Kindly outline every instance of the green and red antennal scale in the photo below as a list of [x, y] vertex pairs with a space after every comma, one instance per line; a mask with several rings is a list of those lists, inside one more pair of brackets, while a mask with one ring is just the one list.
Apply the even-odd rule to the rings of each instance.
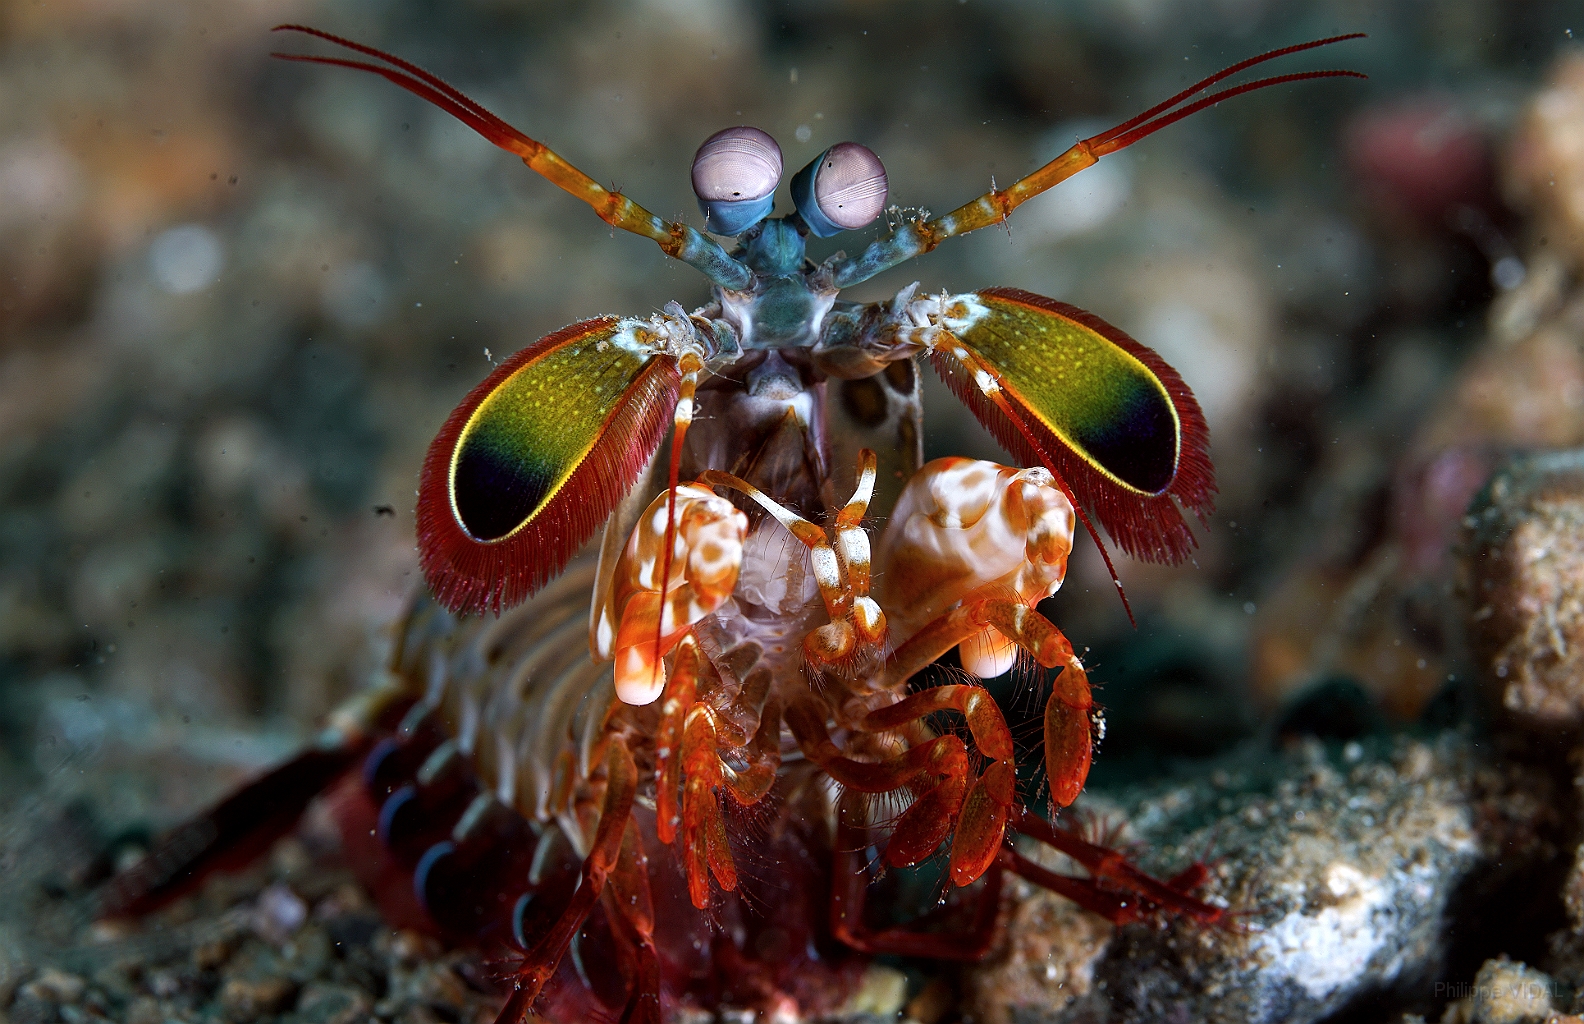
[[476, 386], [446, 421], [425, 457], [420, 478], [418, 528], [426, 575], [437, 600], [457, 610], [497, 610], [515, 605], [556, 577], [574, 552], [595, 532], [630, 488], [671, 425], [679, 376], [674, 362], [646, 357], [619, 343], [623, 325], [613, 316], [573, 324], [516, 353]]

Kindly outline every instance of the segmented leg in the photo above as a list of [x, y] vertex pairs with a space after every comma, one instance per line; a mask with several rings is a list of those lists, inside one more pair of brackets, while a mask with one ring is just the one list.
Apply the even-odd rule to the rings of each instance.
[[1059, 808], [1073, 804], [1082, 790], [1092, 762], [1096, 711], [1087, 674], [1068, 644], [1065, 653], [1065, 668], [1055, 680], [1043, 715], [1043, 729], [1047, 774], [1051, 799]]
[[1044, 718], [1047, 770], [1053, 800], [1060, 806], [1069, 806], [1081, 792], [1092, 761], [1094, 704], [1086, 671], [1066, 637], [1037, 611], [1017, 602], [986, 598], [957, 608], [926, 626], [893, 652], [886, 666], [887, 683], [899, 684], [988, 626], [1029, 652], [1043, 667], [1062, 667], [1047, 703]]
[[830, 914], [832, 931], [844, 944], [874, 955], [890, 954], [972, 962], [983, 958], [994, 942], [1002, 882], [1001, 868], [994, 864], [987, 873], [985, 889], [976, 895], [974, 918], [966, 930], [953, 926], [949, 931], [931, 932], [922, 930], [933, 914], [906, 927], [870, 928], [863, 920], [869, 876], [860, 856], [870, 843], [861, 799], [855, 790], [843, 794], [838, 806]]
[[[782, 717], [780, 701], [772, 696], [762, 706], [759, 716], [758, 728], [747, 744], [739, 746], [732, 744], [746, 764], [742, 769], [736, 769], [723, 762], [721, 766], [722, 777], [728, 791], [740, 806], [750, 806], [757, 803], [767, 795], [774, 784], [781, 761], [780, 740]], [[723, 715], [717, 721], [717, 728], [725, 734]]]
[[719, 791], [723, 784], [713, 709], [703, 702], [696, 702], [688, 714], [684, 729], [683, 750], [684, 773], [682, 807], [682, 852], [687, 871], [690, 898], [696, 908], [706, 909], [710, 901], [709, 878], [711, 873], [725, 891], [735, 891], [738, 881], [721, 813]]
[[686, 717], [695, 703], [700, 662], [700, 654], [696, 641], [688, 635], [678, 645], [670, 677], [667, 681], [656, 744], [656, 834], [663, 844], [670, 845], [674, 840], [682, 818], [678, 796], [683, 767], [682, 750]]
[[1025, 859], [1008, 843], [1001, 852], [1000, 861], [1008, 869], [1034, 883], [1066, 897], [1120, 925], [1163, 913], [1185, 915], [1210, 926], [1221, 922], [1228, 912], [1194, 897], [1191, 892], [1206, 879], [1203, 865], [1193, 865], [1166, 882], [1155, 879], [1128, 861], [1120, 852], [1088, 841], [1021, 808], [1015, 808], [1010, 823], [1012, 830], [1053, 847], [1072, 858], [1091, 875], [1087, 880], [1056, 874]]
[[[657, 836], [669, 846], [680, 835], [691, 900], [700, 910], [710, 907], [710, 875], [727, 891], [736, 890], [737, 878], [720, 805], [721, 794], [729, 794], [741, 807], [755, 804], [771, 790], [779, 764], [780, 707], [774, 697], [765, 702], [753, 737], [742, 737], [709, 702], [697, 698], [700, 680], [718, 684], [718, 679], [692, 636], [685, 636], [679, 644], [664, 698], [657, 748]], [[723, 762], [719, 752], [723, 744], [739, 751], [746, 764], [740, 771]]]
[[606, 904], [617, 932], [633, 949], [636, 955], [636, 968], [629, 980], [629, 996], [620, 1021], [624, 1024], [661, 1024], [659, 957], [654, 940], [655, 918], [648, 873], [648, 860], [635, 822], [629, 819], [623, 837], [620, 854], [609, 878], [609, 891]]
[[968, 764], [966, 747], [958, 736], [942, 735], [913, 746], [894, 756], [878, 762], [858, 761], [843, 755], [830, 739], [823, 710], [812, 699], [789, 706], [785, 719], [804, 753], [843, 786], [858, 793], [888, 793], [907, 787], [917, 798], [898, 821], [885, 854], [887, 862], [897, 867], [916, 863], [930, 856], [950, 834], [961, 809], [967, 786]]
[[[861, 724], [868, 731], [889, 731], [939, 711], [953, 710], [963, 715], [979, 752], [991, 762], [980, 777], [974, 781], [961, 803], [948, 866], [953, 883], [962, 887], [976, 880], [990, 867], [1001, 844], [1007, 817], [1017, 795], [1013, 743], [1009, 728], [990, 694], [980, 686], [951, 684], [919, 692], [895, 704], [870, 713]], [[904, 826], [916, 827], [905, 816], [891, 842], [907, 841]]]
[[637, 770], [632, 756], [622, 739], [609, 742], [606, 761], [607, 778], [603, 805], [591, 847], [582, 867], [578, 886], [569, 903], [549, 931], [527, 953], [513, 980], [513, 991], [497, 1020], [497, 1024], [513, 1024], [524, 1021], [543, 987], [554, 974], [578, 930], [604, 889], [607, 880], [618, 864], [636, 792]]
[[860, 643], [874, 645], [886, 636], [886, 618], [878, 603], [870, 597], [871, 555], [868, 537], [861, 524], [874, 490], [877, 457], [869, 448], [860, 451], [858, 481], [853, 496], [838, 515], [834, 527], [834, 543], [824, 529], [800, 517], [746, 481], [723, 471], [709, 470], [699, 475], [701, 483], [732, 488], [750, 497], [809, 548], [813, 574], [831, 621], [809, 633], [804, 642], [804, 653], [818, 665], [835, 665], [852, 657]]
[[[596, 597], [593, 637], [596, 657], [614, 657], [617, 693], [626, 704], [644, 704], [664, 695], [656, 745], [657, 837], [669, 845], [680, 835], [692, 902], [701, 909], [709, 906], [711, 876], [728, 892], [736, 888], [737, 880], [719, 801], [726, 791], [740, 804], [756, 803], [772, 786], [779, 761], [779, 709], [774, 701], [765, 704], [751, 743], [736, 723], [723, 720], [713, 703], [700, 699], [721, 682], [690, 633], [694, 624], [720, 606], [735, 588], [747, 529], [747, 517], [703, 484], [674, 485], [656, 499], [640, 519], [612, 572], [608, 592]], [[702, 366], [685, 362], [683, 395], [677, 410], [677, 450], [692, 416], [692, 391]], [[721, 746], [745, 750], [748, 764], [741, 772], [721, 762]], [[669, 680], [663, 659], [675, 651]], [[765, 699], [761, 688], [738, 697]], [[734, 708], [737, 721], [749, 708]], [[860, 504], [853, 521], [863, 518]]]

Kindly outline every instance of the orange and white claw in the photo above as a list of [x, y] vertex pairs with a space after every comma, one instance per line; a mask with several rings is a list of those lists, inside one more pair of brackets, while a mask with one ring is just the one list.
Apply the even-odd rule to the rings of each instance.
[[[1064, 580], [1077, 515], [1053, 476], [1045, 468], [1018, 469], [980, 460], [949, 458], [929, 462], [909, 480], [875, 549], [876, 595], [888, 618], [893, 641], [901, 642], [958, 606], [986, 596], [1030, 606], [1056, 592]], [[991, 626], [960, 644], [965, 670], [986, 679], [1004, 673], [1016, 660], [1018, 646]]]
[[867, 644], [879, 644], [887, 635], [887, 621], [884, 613], [877, 602], [868, 596], [862, 596], [854, 599], [852, 611], [852, 623], [858, 639]]
[[743, 547], [748, 531], [748, 518], [724, 498], [702, 484], [687, 484], [677, 487], [669, 578], [661, 581], [670, 494], [662, 492], [642, 515], [617, 563], [608, 600], [600, 602], [594, 633], [594, 655], [601, 660], [614, 659], [617, 695], [625, 704], [649, 704], [659, 697], [666, 681], [663, 660], [693, 625], [719, 608], [733, 593], [743, 561]]

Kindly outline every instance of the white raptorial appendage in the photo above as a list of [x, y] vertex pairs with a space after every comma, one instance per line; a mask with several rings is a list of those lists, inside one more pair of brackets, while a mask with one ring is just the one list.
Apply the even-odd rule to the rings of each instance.
[[859, 452], [858, 482], [854, 493], [837, 517], [834, 544], [828, 531], [804, 519], [747, 482], [723, 471], [707, 470], [699, 480], [739, 490], [765, 509], [779, 524], [807, 547], [810, 572], [825, 604], [830, 621], [806, 634], [803, 653], [816, 665], [829, 665], [849, 659], [864, 645], [867, 649], [882, 643], [887, 633], [885, 612], [868, 594], [872, 573], [867, 535], [863, 533], [862, 522], [873, 493], [877, 460], [873, 450], [864, 449]]

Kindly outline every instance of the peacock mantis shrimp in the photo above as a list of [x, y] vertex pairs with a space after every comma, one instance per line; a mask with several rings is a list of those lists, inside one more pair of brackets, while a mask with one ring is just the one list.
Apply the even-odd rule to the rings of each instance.
[[[1216, 491], [1204, 417], [1183, 379], [1153, 352], [1090, 312], [1012, 288], [929, 296], [908, 285], [887, 302], [852, 304], [840, 292], [969, 231], [1004, 222], [1016, 207], [1104, 157], [1221, 100], [1277, 84], [1358, 73], [1306, 70], [1205, 92], [1245, 68], [1356, 35], [1292, 45], [1238, 63], [1067, 151], [1026, 177], [938, 217], [907, 216], [856, 255], [809, 261], [805, 240], [869, 226], [886, 208], [889, 184], [878, 156], [856, 142], [832, 146], [790, 179], [794, 211], [772, 218], [782, 154], [770, 135], [745, 125], [713, 134], [697, 151], [691, 175], [707, 231], [663, 220], [591, 178], [426, 71], [389, 54], [303, 26], [282, 26], [368, 57], [276, 56], [376, 73], [446, 111], [620, 228], [648, 238], [710, 279], [712, 301], [691, 313], [674, 301], [649, 318], [598, 316], [546, 336], [497, 366], [442, 425], [421, 469], [418, 544], [429, 593], [413, 600], [384, 681], [341, 709], [312, 748], [177, 831], [112, 886], [110, 912], [143, 912], [217, 864], [245, 857], [292, 824], [310, 799], [352, 772], [385, 854], [404, 866], [431, 927], [516, 948], [502, 1022], [539, 1011], [585, 1012], [613, 999], [623, 1020], [658, 1021], [689, 993], [666, 981], [723, 918], [739, 914], [744, 850], [772, 876], [813, 877], [798, 858], [828, 857], [827, 935], [859, 952], [974, 959], [989, 947], [1002, 875], [1011, 871], [1117, 923], [1170, 914], [1214, 925], [1227, 911], [1196, 898], [1201, 865], [1163, 882], [1026, 805], [1012, 735], [994, 700], [977, 680], [913, 689], [916, 674], [955, 647], [967, 679], [996, 677], [1023, 656], [1056, 673], [1043, 713], [1044, 769], [1052, 811], [1069, 806], [1083, 789], [1103, 721], [1074, 645], [1035, 608], [1062, 585], [1077, 523], [1145, 561], [1180, 562], [1196, 544], [1184, 513], [1208, 517]], [[944, 854], [950, 887], [978, 886], [973, 926], [956, 934], [866, 923], [867, 848], [884, 868], [905, 868]], [[918, 364], [923, 357], [1023, 468], [955, 457], [923, 463]], [[598, 906], [624, 985], [541, 1000], [570, 950], [588, 989], [601, 989], [576, 948]], [[819, 958], [744, 951], [741, 941], [725, 943], [739, 963], [782, 964], [758, 996], [785, 1000], [788, 972]], [[1019, 852], [1018, 838], [1066, 853], [1089, 877], [1054, 874]]]

